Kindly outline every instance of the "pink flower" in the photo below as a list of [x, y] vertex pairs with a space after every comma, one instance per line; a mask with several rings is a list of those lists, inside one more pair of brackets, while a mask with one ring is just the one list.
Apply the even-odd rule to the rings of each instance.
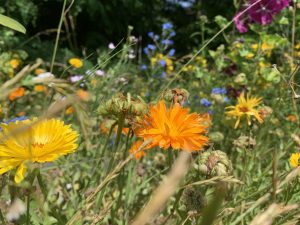
[[240, 12], [234, 17], [234, 22], [236, 27], [240, 33], [244, 33], [248, 31], [248, 18]]
[[[285, 8], [289, 6], [289, 1], [291, 0], [249, 0], [249, 4], [248, 5], [243, 7], [241, 11], [234, 17], [234, 21], [237, 28], [240, 33], [244, 33], [248, 31], [248, 23], [252, 22], [257, 23], [262, 25], [266, 25], [271, 23], [273, 19], [273, 16], [279, 13], [280, 12]], [[248, 7], [250, 8], [242, 15], [242, 12]]]
[[[271, 23], [274, 15], [279, 13], [282, 10], [289, 5], [289, 0], [262, 0], [261, 2], [255, 5], [249, 9], [248, 13], [251, 20], [262, 25], [266, 25]], [[259, 0], [251, 0], [250, 4], [252, 5], [253, 4]]]

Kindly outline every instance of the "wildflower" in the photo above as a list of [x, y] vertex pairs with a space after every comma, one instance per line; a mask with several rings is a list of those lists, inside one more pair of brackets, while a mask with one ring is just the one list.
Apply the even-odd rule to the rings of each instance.
[[13, 59], [9, 61], [9, 63], [13, 69], [16, 69], [20, 64], [20, 60], [18, 59]]
[[168, 54], [170, 57], [173, 57], [175, 53], [175, 49], [171, 49]]
[[32, 78], [33, 81], [38, 82], [42, 82], [46, 80], [53, 79], [54, 77], [54, 75], [53, 74], [49, 72], [47, 72], [39, 74], [37, 77]]
[[245, 58], [246, 56], [246, 59], [251, 59], [255, 56], [254, 55], [253, 53], [250, 53], [246, 54]]
[[20, 219], [18, 218], [26, 212], [26, 207], [23, 201], [18, 198], [17, 198], [15, 199], [14, 199], [11, 205], [10, 205], [6, 215], [6, 219], [10, 222], [14, 221]]
[[12, 101], [23, 96], [24, 96], [25, 93], [25, 89], [22, 87], [20, 87], [15, 89], [11, 92], [10, 93], [8, 97], [10, 101]]
[[103, 77], [105, 74], [106, 73], [102, 70], [96, 70], [95, 73], [97, 76]]
[[289, 162], [290, 160], [290, 165], [294, 168], [298, 167], [299, 165], [300, 153], [293, 153], [290, 157], [290, 158]]
[[209, 125], [209, 119], [196, 113], [188, 114], [188, 109], [183, 108], [177, 103], [172, 106], [171, 105], [168, 111], [164, 101], [160, 101], [158, 104], [150, 107], [149, 114], [145, 116], [143, 121], [139, 125], [135, 131], [137, 136], [143, 138], [145, 142], [148, 140], [152, 140], [151, 147], [158, 146], [164, 149], [168, 149], [170, 146], [174, 149], [181, 149], [188, 152], [197, 151], [201, 150], [202, 147], [207, 144], [208, 140], [207, 136], [203, 136], [204, 133], [206, 133], [206, 129]]
[[74, 75], [76, 76], [71, 76], [70, 79], [71, 83], [75, 83], [83, 79], [83, 76], [81, 75]]
[[297, 120], [297, 119], [296, 115], [292, 114], [286, 117], [288, 118], [285, 118], [291, 122], [296, 122]]
[[135, 158], [138, 160], [141, 159], [144, 155], [145, 157], [145, 151], [143, 150], [138, 151], [140, 152], [136, 152], [140, 147], [143, 143], [143, 141], [139, 140], [140, 141], [136, 141], [131, 148], [130, 147], [129, 153], [134, 153]]
[[34, 91], [39, 92], [44, 92], [46, 89], [47, 88], [43, 85], [35, 85], [34, 87]]
[[108, 48], [112, 50], [116, 48], [116, 47], [113, 43], [109, 43]]
[[153, 33], [155, 32], [148, 32], [148, 36], [153, 39], [155, 34]]
[[210, 107], [212, 104], [210, 101], [205, 98], [202, 98], [200, 101], [201, 104], [206, 107]]
[[[244, 33], [248, 31], [248, 25], [250, 22], [254, 22], [262, 25], [266, 25], [271, 23], [273, 19], [273, 16], [279, 13], [280, 11], [289, 6], [289, 0], [250, 0], [249, 3], [251, 6], [246, 13], [242, 14], [242, 11], [238, 12], [238, 13], [234, 18], [234, 20], [236, 27], [240, 33]], [[244, 7], [241, 9], [243, 10], [246, 8]], [[261, 1], [258, 3], [256, 2]]]
[[65, 113], [68, 115], [72, 114], [74, 112], [74, 108], [71, 106], [70, 106], [66, 109]]
[[248, 30], [248, 18], [246, 18], [240, 11], [234, 18], [234, 22], [237, 29], [240, 33], [246, 33]]
[[51, 162], [55, 160], [59, 157], [73, 152], [78, 148], [76, 143], [78, 134], [70, 128], [70, 125], [64, 125], [64, 122], [58, 119], [52, 119], [39, 122], [35, 119], [31, 120], [27, 119], [22, 121], [11, 122], [7, 124], [1, 124], [2, 131], [1, 136], [2, 141], [0, 144], [0, 175], [16, 167], [17, 169], [14, 179], [16, 183], [20, 183], [24, 179], [27, 168], [27, 163], [32, 162], [44, 163], [45, 162]]
[[258, 48], [258, 44], [252, 44], [251, 46], [252, 50], [256, 51]]
[[41, 68], [38, 68], [34, 70], [34, 74], [37, 75], [39, 75], [46, 72], [45, 70]]
[[174, 41], [167, 39], [165, 39], [161, 41], [161, 45], [162, 44], [167, 46], [175, 44], [174, 43]]
[[90, 96], [88, 92], [82, 89], [79, 89], [76, 93], [79, 98], [84, 101], [88, 101], [90, 98]]
[[[284, 8], [289, 6], [289, 0], [261, 0], [259, 4], [256, 4], [248, 10], [249, 18], [253, 21], [262, 25], [266, 25], [271, 23], [274, 15], [277, 14], [284, 9]], [[251, 0], [249, 4], [253, 4], [259, 0]]]
[[71, 65], [76, 68], [81, 68], [83, 65], [83, 61], [81, 59], [77, 58], [70, 58], [72, 59], [68, 59], [70, 60], [68, 61], [70, 65]]
[[169, 30], [173, 28], [173, 24], [169, 22], [165, 22], [167, 23], [162, 24], [162, 28], [165, 32], [165, 30]]
[[143, 64], [144, 65], [141, 65], [140, 69], [144, 71], [147, 70], [147, 65]]
[[251, 97], [247, 96], [245, 99], [244, 95], [244, 91], [238, 98], [238, 102], [236, 106], [229, 106], [225, 108], [230, 110], [225, 113], [229, 116], [237, 117], [237, 120], [235, 124], [235, 129], [237, 128], [240, 122], [241, 117], [243, 117], [245, 115], [247, 117], [248, 125], [251, 125], [251, 116], [253, 116], [257, 119], [260, 124], [261, 122], [262, 124], [263, 120], [258, 110], [256, 109], [255, 109], [261, 102], [262, 98]]
[[216, 87], [218, 88], [213, 88], [212, 90], [212, 94], [220, 94], [225, 95], [227, 93], [226, 88], [220, 88]]

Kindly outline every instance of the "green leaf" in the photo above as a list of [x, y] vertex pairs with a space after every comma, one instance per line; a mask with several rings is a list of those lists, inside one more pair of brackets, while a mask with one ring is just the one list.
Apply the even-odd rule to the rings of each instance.
[[0, 15], [0, 24], [7, 27], [20, 32], [25, 34], [26, 32], [26, 31], [25, 27], [15, 20], [1, 14]]

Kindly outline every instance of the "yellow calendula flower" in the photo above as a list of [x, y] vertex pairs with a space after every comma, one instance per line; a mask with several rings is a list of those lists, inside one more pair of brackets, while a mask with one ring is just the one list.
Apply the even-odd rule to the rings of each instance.
[[260, 111], [255, 108], [261, 103], [262, 99], [262, 98], [251, 97], [247, 96], [246, 99], [243, 92], [238, 98], [238, 103], [234, 106], [229, 106], [225, 108], [229, 110], [226, 113], [227, 116], [237, 117], [237, 120], [235, 124], [235, 129], [237, 128], [240, 122], [240, 119], [244, 116], [246, 116], [248, 123], [248, 125], [251, 125], [251, 118], [252, 116], [256, 118], [260, 124], [264, 121], [263, 120], [259, 112]]
[[18, 59], [13, 59], [9, 61], [9, 63], [13, 69], [16, 69], [20, 64], [20, 60]]
[[290, 157], [289, 161], [291, 166], [294, 168], [298, 167], [299, 165], [300, 153], [293, 153]]
[[81, 68], [83, 65], [83, 61], [81, 59], [77, 58], [70, 58], [72, 59], [68, 59], [70, 60], [68, 61], [70, 65], [71, 65], [76, 68]]
[[37, 162], [40, 163], [51, 162], [64, 155], [74, 152], [78, 148], [76, 143], [78, 135], [77, 132], [72, 129], [70, 125], [65, 125], [64, 122], [58, 119], [51, 119], [42, 121], [38, 121], [35, 117], [33, 120], [26, 119], [26, 120], [11, 122], [7, 124], [3, 122], [0, 126], [2, 130], [0, 134], [0, 175], [17, 167], [17, 170], [14, 179], [16, 183], [20, 183], [24, 179], [26, 172], [28, 163], [33, 163]]

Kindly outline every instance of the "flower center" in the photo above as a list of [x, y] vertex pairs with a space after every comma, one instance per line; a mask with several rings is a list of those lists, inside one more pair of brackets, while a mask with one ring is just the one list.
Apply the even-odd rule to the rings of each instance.
[[239, 111], [244, 112], [244, 113], [249, 111], [248, 107], [244, 106], [245, 107], [239, 107]]
[[36, 148], [40, 148], [44, 147], [44, 144], [40, 143], [32, 143], [32, 147]]

